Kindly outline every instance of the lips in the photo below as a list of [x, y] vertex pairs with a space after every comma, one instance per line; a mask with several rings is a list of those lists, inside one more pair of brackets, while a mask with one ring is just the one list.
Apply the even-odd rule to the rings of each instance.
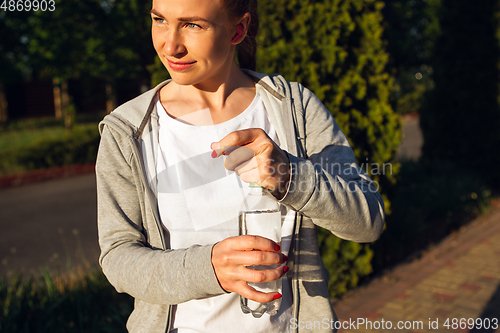
[[196, 61], [190, 62], [184, 62], [172, 61], [167, 59], [168, 64], [171, 69], [176, 70], [182, 70], [186, 69], [190, 67], [196, 63]]

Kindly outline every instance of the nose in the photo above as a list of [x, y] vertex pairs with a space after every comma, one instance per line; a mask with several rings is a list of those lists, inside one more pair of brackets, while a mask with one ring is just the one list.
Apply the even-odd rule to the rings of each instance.
[[169, 29], [165, 36], [166, 40], [165, 39], [164, 50], [167, 55], [173, 57], [179, 57], [185, 54], [186, 50], [185, 45], [184, 47], [183, 39], [179, 31], [175, 29]]

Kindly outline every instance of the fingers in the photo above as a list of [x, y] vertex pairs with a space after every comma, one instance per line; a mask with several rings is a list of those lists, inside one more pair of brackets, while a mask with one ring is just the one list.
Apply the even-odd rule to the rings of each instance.
[[238, 293], [239, 294], [244, 297], [250, 300], [260, 303], [265, 303], [273, 301], [273, 300], [281, 298], [281, 294], [277, 293], [278, 292], [270, 293], [266, 293], [255, 290], [254, 288], [245, 283], [246, 284], [242, 285]]
[[248, 299], [261, 303], [265, 303], [281, 297], [280, 293], [274, 292], [265, 292], [265, 290], [259, 290], [259, 283], [264, 283], [274, 281], [285, 275], [288, 270], [288, 266], [281, 266], [275, 269], [263, 270], [258, 270], [247, 268], [241, 275], [235, 276], [233, 281], [226, 286], [228, 286], [226, 290], [237, 293]]
[[228, 155], [224, 162], [225, 164], [225, 168], [230, 171], [235, 171], [238, 176], [246, 183], [260, 183], [261, 178], [261, 174], [254, 150], [248, 146], [223, 146], [223, 149], [217, 147], [220, 147], [218, 143], [213, 143], [211, 147], [214, 151], [211, 157], [215, 158], [219, 155]]
[[253, 168], [259, 168], [256, 160], [254, 151], [248, 147], [244, 146], [242, 147], [237, 147], [237, 149], [233, 149], [231, 153], [228, 156], [225, 161], [225, 165], [228, 170], [233, 171], [239, 168], [245, 167], [246, 169]]
[[[261, 303], [266, 303], [281, 298], [281, 294], [275, 292], [267, 293], [256, 289], [260, 287], [254, 285], [252, 286], [245, 283], [237, 288], [238, 289], [237, 293], [248, 299]], [[263, 283], [273, 281], [278, 279], [288, 272], [288, 266], [282, 266], [274, 270], [270, 270], [260, 271], [252, 270], [258, 273], [255, 275], [260, 278], [260, 282], [250, 281], [248, 282], [255, 283]], [[271, 271], [275, 272], [277, 275], [273, 276], [269, 281], [267, 278], [263, 278], [259, 276], [259, 273], [265, 272], [269, 273]]]
[[217, 153], [216, 157], [223, 155], [228, 155], [236, 149], [236, 148], [247, 145], [253, 142], [259, 138], [263, 136], [268, 137], [262, 129], [258, 128], [252, 128], [232, 132], [227, 135], [221, 140], [219, 142], [215, 142], [211, 144], [211, 148]]
[[273, 140], [272, 141], [260, 127], [231, 132], [221, 140], [210, 145], [213, 150], [212, 157], [216, 158], [222, 155], [226, 155], [225, 166], [230, 171], [234, 171], [240, 176], [241, 180], [247, 183], [256, 183], [270, 190], [276, 197], [281, 199], [286, 192], [287, 186], [290, 179], [290, 164], [288, 156]]
[[[288, 260], [287, 256], [281, 253], [260, 251], [242, 251], [237, 258], [242, 265], [247, 266], [269, 266], [276, 265], [284, 263]], [[258, 281], [251, 281], [254, 282], [260, 282]]]
[[[239, 266], [246, 270], [246, 266], [262, 266], [279, 265], [289, 260], [283, 253], [279, 252], [281, 247], [272, 240], [258, 236], [246, 235], [228, 238], [215, 245], [213, 249], [213, 262], [219, 267], [232, 267]], [[244, 273], [241, 270], [238, 274]]]
[[[255, 183], [260, 184], [265, 177], [263, 177], [261, 169], [260, 170], [258, 160], [255, 155], [253, 150], [245, 146], [243, 146], [233, 150], [227, 157], [225, 161], [225, 166], [227, 170], [231, 171], [235, 171], [238, 176], [240, 176], [241, 180], [246, 183]], [[264, 165], [260, 167], [264, 168]]]
[[[225, 252], [223, 257], [219, 259], [218, 265], [227, 267], [232, 266], [250, 267], [255, 266], [268, 266], [279, 265], [285, 263], [288, 259], [288, 257], [282, 253], [278, 252], [270, 252], [255, 250], [251, 251], [241, 251]], [[257, 280], [252, 282], [258, 282]]]
[[[288, 270], [288, 266], [274, 265], [262, 265], [244, 266], [239, 266], [228, 275], [234, 281], [241, 281], [260, 284], [274, 281], [282, 277]], [[255, 267], [259, 267], [261, 269], [256, 269]]]
[[[281, 277], [287, 271], [287, 267], [278, 266], [286, 262], [288, 258], [280, 252], [280, 246], [271, 240], [258, 236], [245, 235], [228, 238], [214, 245], [212, 249], [212, 264], [217, 278], [222, 288], [229, 292], [236, 292], [240, 294], [245, 289], [249, 291], [246, 285], [247, 282], [256, 283], [260, 283], [273, 281]], [[256, 266], [272, 266], [262, 270], [252, 269]]]
[[275, 268], [263, 269], [257, 269], [250, 267], [245, 268], [244, 272], [242, 273], [244, 276], [243, 280], [253, 283], [264, 283], [274, 281], [282, 277], [288, 270], [288, 266], [279, 266]]
[[241, 236], [233, 237], [225, 239], [227, 246], [231, 248], [236, 251], [249, 251], [256, 250], [272, 252], [276, 252], [280, 251], [280, 246], [275, 242], [269, 239], [260, 236], [250, 235], [245, 235]]

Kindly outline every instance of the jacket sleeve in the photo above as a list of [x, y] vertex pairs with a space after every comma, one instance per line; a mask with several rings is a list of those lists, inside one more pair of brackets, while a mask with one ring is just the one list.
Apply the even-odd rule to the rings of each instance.
[[311, 218], [315, 224], [329, 230], [338, 237], [348, 240], [359, 242], [370, 242], [376, 240], [382, 232], [384, 223], [384, 203], [374, 183], [364, 171], [356, 164], [354, 154], [345, 136], [327, 109], [313, 93], [299, 85], [299, 89], [302, 94], [302, 106], [304, 111], [306, 159], [299, 158], [290, 154], [291, 176], [288, 190], [285, 196], [281, 199], [281, 203]]
[[[187, 249], [165, 250], [161, 248], [161, 244], [151, 245], [150, 238], [159, 231], [150, 228], [162, 228], [151, 222], [152, 210], [144, 198], [144, 187], [140, 179], [131, 146], [131, 140], [104, 125], [96, 165], [98, 200], [98, 223], [99, 243], [101, 250], [99, 261], [104, 273], [112, 285], [120, 292], [125, 292], [138, 299], [152, 304], [177, 304], [193, 299], [224, 293], [217, 280], [211, 262], [211, 254], [212, 246], [193, 246]], [[144, 226], [149, 223], [149, 229]]]

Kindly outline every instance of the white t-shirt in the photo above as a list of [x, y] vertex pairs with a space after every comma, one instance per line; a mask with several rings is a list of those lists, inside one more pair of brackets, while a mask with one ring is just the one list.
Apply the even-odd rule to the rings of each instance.
[[[160, 216], [164, 226], [169, 232], [171, 249], [187, 248], [195, 244], [204, 245], [213, 244], [226, 238], [238, 235], [238, 210], [250, 188], [235, 173], [227, 170], [224, 165], [225, 157], [211, 158], [210, 143], [218, 141], [233, 131], [250, 128], [262, 128], [271, 139], [279, 145], [279, 141], [275, 131], [269, 120], [263, 103], [258, 93], [249, 107], [237, 116], [223, 123], [204, 126], [194, 126], [178, 118], [174, 119], [169, 116], [157, 98], [157, 106], [159, 121], [159, 150], [157, 166], [158, 184], [158, 200]], [[272, 317], [267, 314], [258, 319], [241, 311], [238, 294], [233, 293], [189, 301], [175, 306], [174, 311], [172, 330], [177, 329], [177, 333], [206, 332], [288, 332], [291, 316], [291, 288], [284, 277], [282, 302], [279, 313]], [[205, 119], [211, 115], [208, 109], [199, 111], [198, 117]], [[291, 238], [291, 230], [286, 230], [290, 234], [281, 236], [287, 239]]]

